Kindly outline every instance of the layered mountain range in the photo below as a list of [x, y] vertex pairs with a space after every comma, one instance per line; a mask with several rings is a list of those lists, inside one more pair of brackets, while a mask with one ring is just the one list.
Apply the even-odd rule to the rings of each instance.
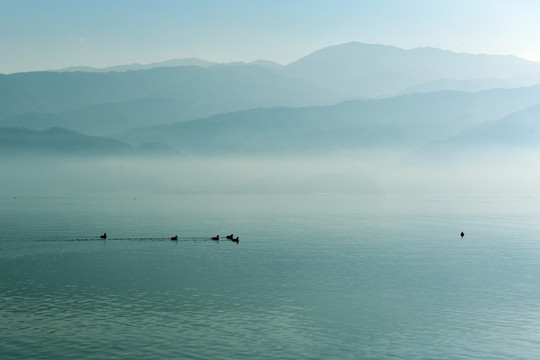
[[511, 56], [461, 54], [432, 48], [402, 49], [394, 47], [353, 42], [321, 49], [286, 66], [262, 60], [251, 63], [218, 64], [195, 59], [183, 59], [147, 65], [131, 65], [106, 69], [77, 67], [53, 71], [0, 75], [0, 154], [5, 158], [21, 154], [87, 156], [135, 156], [152, 154], [175, 156], [318, 156], [327, 154], [395, 152], [394, 159], [418, 162], [456, 157], [456, 153], [466, 154], [482, 149], [504, 147], [538, 147], [540, 96], [540, 64]]

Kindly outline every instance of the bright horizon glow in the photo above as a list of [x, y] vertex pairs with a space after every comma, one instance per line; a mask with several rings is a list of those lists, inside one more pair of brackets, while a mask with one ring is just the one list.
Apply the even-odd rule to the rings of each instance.
[[222, 63], [239, 61], [249, 62], [261, 59], [287, 64], [322, 48], [354, 41], [372, 44], [390, 45], [405, 49], [428, 47], [475, 54], [512, 55], [540, 63], [540, 2], [533, 0], [462, 0], [444, 1], [418, 0], [380, 0], [376, 1], [344, 0], [338, 2], [329, 0], [220, 0], [117, 0], [113, 1], [29, 0], [0, 0], [2, 19], [0, 23], [0, 73], [10, 73], [43, 70], [55, 70], [73, 66], [89, 66], [99, 68], [137, 63], [144, 64], [182, 58], [195, 58]]

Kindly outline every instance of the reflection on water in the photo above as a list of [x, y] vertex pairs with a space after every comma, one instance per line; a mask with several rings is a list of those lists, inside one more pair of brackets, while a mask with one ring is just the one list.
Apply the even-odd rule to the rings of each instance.
[[[417, 198], [314, 196], [140, 196], [134, 197], [26, 198], [1, 198], [2, 234], [0, 238], [0, 358], [5, 359], [81, 359], [172, 358], [195, 359], [356, 359], [361, 358], [384, 359], [468, 358], [481, 359], [538, 358], [537, 330], [540, 325], [540, 256], [538, 213], [540, 202], [538, 198]], [[211, 241], [211, 235], [239, 234], [239, 245], [228, 240]], [[98, 238], [105, 231], [109, 236], [105, 241]], [[178, 241], [169, 240], [178, 233]]]

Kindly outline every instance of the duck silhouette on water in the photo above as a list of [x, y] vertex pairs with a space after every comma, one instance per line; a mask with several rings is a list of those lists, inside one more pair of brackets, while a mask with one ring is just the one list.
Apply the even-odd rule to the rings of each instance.
[[106, 239], [107, 238], [107, 234], [105, 233], [102, 235], [100, 235], [101, 240], [102, 239]]
[[170, 239], [175, 241], [178, 240], [178, 235], [176, 235], [170, 238]]
[[227, 235], [226, 238], [226, 239], [233, 240], [233, 234], [229, 234], [231, 235]]
[[236, 243], [238, 244], [239, 242], [239, 237], [238, 236], [235, 238], [230, 237], [232, 238], [229, 240], [231, 240]]
[[211, 238], [211, 240], [215, 240], [218, 241], [219, 239], [219, 234], [216, 236]]
[[465, 232], [461, 232], [460, 234], [461, 238], [463, 238], [465, 234], [463, 233]]

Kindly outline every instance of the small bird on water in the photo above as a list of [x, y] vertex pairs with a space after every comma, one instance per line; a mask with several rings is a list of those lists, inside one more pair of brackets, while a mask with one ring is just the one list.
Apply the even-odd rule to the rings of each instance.
[[463, 233], [465, 232], [461, 232], [460, 234], [461, 238], [463, 238], [465, 234]]
[[102, 235], [100, 235], [101, 240], [102, 239], [106, 239], [107, 238], [107, 234], [105, 233]]

